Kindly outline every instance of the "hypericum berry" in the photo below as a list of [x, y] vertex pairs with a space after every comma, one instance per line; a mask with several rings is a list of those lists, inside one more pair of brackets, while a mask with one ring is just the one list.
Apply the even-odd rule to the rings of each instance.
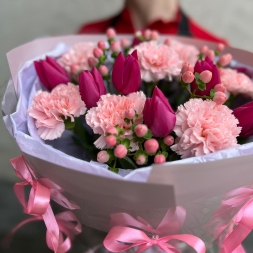
[[106, 48], [106, 44], [105, 41], [101, 40], [100, 40], [97, 45], [99, 49], [100, 48], [102, 50], [104, 50]]
[[144, 148], [147, 153], [151, 154], [156, 153], [159, 147], [159, 144], [157, 140], [152, 138], [153, 139], [146, 140], [144, 144]]
[[112, 147], [116, 145], [117, 141], [116, 137], [113, 135], [108, 135], [110, 136], [106, 136], [105, 140], [106, 144], [110, 147]]
[[224, 92], [226, 91], [226, 89], [224, 85], [222, 84], [218, 84], [214, 86], [214, 90], [217, 92], [217, 91]]
[[216, 91], [218, 92], [215, 92], [213, 99], [214, 102], [218, 105], [222, 105], [227, 99], [227, 98], [224, 92]]
[[157, 164], [162, 164], [166, 162], [166, 159], [164, 155], [160, 154], [158, 155], [156, 155], [154, 159], [154, 163]]
[[151, 34], [151, 40], [157, 40], [159, 37], [159, 33], [156, 31], [152, 31]]
[[225, 46], [224, 44], [220, 43], [218, 44], [216, 49], [220, 52], [224, 50]]
[[98, 61], [97, 60], [97, 59], [93, 57], [89, 57], [88, 59], [88, 63], [91, 68], [95, 67], [96, 66]]
[[151, 30], [147, 29], [143, 32], [143, 35], [146, 40], [150, 40], [151, 36]]
[[169, 135], [165, 137], [164, 136], [163, 142], [168, 146], [170, 146], [174, 144], [174, 137], [170, 135]]
[[120, 42], [122, 48], [126, 48], [130, 46], [129, 40], [125, 38], [122, 38]]
[[170, 38], [166, 38], [164, 42], [165, 45], [170, 46], [171, 44], [171, 39]]
[[108, 151], [102, 150], [104, 151], [100, 151], [97, 155], [97, 161], [100, 163], [105, 163], [109, 161], [110, 157], [108, 153], [106, 152]]
[[137, 37], [137, 38], [142, 36], [142, 32], [139, 30], [135, 32], [135, 37]]
[[205, 83], [209, 83], [211, 81], [212, 77], [212, 72], [208, 70], [203, 70], [205, 71], [201, 72], [199, 77], [202, 82]]
[[101, 49], [97, 47], [98, 48], [94, 48], [93, 53], [95, 57], [99, 59], [99, 58], [103, 56], [103, 50], [101, 50]]
[[201, 47], [200, 51], [203, 55], [207, 55], [209, 49], [208, 46], [205, 45]]
[[139, 137], [144, 137], [146, 135], [148, 131], [148, 127], [146, 125], [142, 124], [138, 124], [134, 129], [135, 134]]
[[146, 157], [145, 156], [141, 154], [142, 155], [137, 156], [135, 160], [136, 162], [136, 164], [141, 165], [145, 164], [146, 162]]
[[187, 71], [182, 75], [182, 79], [184, 83], [192, 83], [195, 78], [193, 72], [189, 71]]
[[186, 62], [185, 62], [182, 67], [181, 72], [183, 74], [187, 71], [194, 72], [194, 68], [190, 63]]
[[205, 55], [207, 56], [212, 60], [213, 60], [215, 56], [215, 52], [212, 50], [208, 50], [207, 54]]
[[116, 33], [114, 29], [113, 28], [109, 28], [108, 30], [107, 28], [106, 35], [108, 39], [113, 39], [116, 35]]
[[130, 120], [134, 118], [135, 116], [135, 111], [132, 109], [127, 109], [129, 110], [125, 111], [125, 118], [130, 119]]
[[110, 48], [112, 51], [113, 52], [117, 53], [121, 51], [121, 47], [119, 42], [118, 41], [114, 41], [114, 43], [113, 41], [110, 47]]
[[218, 59], [218, 64], [223, 67], [227, 65], [231, 62], [232, 58], [232, 55], [230, 54], [226, 54], [222, 56], [221, 56], [219, 60]]
[[106, 134], [117, 135], [118, 135], [118, 131], [117, 128], [113, 127], [111, 127], [106, 130]]
[[105, 65], [101, 65], [98, 69], [98, 70], [101, 75], [102, 76], [106, 76], [107, 75], [109, 71], [107, 67]]
[[124, 158], [127, 154], [127, 148], [122, 144], [120, 144], [115, 148], [114, 153], [115, 157], [120, 158]]

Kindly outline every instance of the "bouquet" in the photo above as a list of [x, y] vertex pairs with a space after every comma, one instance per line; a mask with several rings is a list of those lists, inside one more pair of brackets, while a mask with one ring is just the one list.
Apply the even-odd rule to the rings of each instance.
[[[250, 138], [253, 133], [253, 123], [251, 119], [253, 101], [252, 64], [249, 57], [244, 58], [245, 52], [212, 43], [177, 37], [161, 37], [154, 31], [137, 32], [134, 36], [122, 36], [120, 41], [113, 29], [108, 29], [106, 36], [51, 38], [45, 40], [42, 48], [43, 41], [36, 41], [10, 52], [8, 56], [12, 74], [3, 103], [4, 119], [7, 127], [18, 143], [24, 158], [12, 161], [18, 175], [22, 174], [19, 168], [21, 163], [41, 185], [51, 190], [51, 199], [76, 212], [70, 218], [91, 227], [109, 232], [104, 244], [107, 249], [117, 252], [139, 245], [138, 253], [155, 245], [167, 252], [182, 252], [182, 243], [174, 244], [174, 240], [186, 243], [197, 252], [204, 252], [214, 239], [223, 252], [232, 252], [239, 247], [242, 253], [241, 240], [231, 246], [231, 236], [241, 224], [243, 210], [250, 206], [252, 181], [248, 176], [251, 171], [253, 148]], [[237, 190], [225, 196], [232, 199], [215, 211], [225, 193], [243, 186], [243, 190]], [[58, 188], [65, 191], [74, 204], [62, 196], [61, 202], [53, 193]], [[47, 243], [56, 253], [64, 243], [57, 237], [57, 243]], [[62, 229], [69, 239], [73, 237], [69, 233]], [[24, 55], [17, 63], [17, 55]], [[23, 180], [30, 182], [28, 178], [18, 176]], [[61, 222], [56, 230], [61, 232]], [[33, 180], [31, 186], [37, 189]], [[18, 99], [16, 107], [15, 91]], [[131, 240], [129, 234], [135, 234]], [[44, 178], [50, 179], [46, 184]], [[235, 202], [237, 196], [241, 201]], [[197, 218], [193, 212], [199, 213]], [[243, 193], [244, 199], [239, 198]]]

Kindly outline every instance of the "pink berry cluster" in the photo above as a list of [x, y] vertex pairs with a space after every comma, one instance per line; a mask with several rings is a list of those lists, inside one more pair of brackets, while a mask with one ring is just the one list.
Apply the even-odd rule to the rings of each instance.
[[[115, 171], [115, 167], [118, 159], [130, 159], [132, 163], [141, 166], [150, 163], [160, 164], [165, 163], [168, 156], [168, 152], [170, 148], [174, 143], [174, 138], [171, 134], [163, 138], [154, 138], [151, 131], [146, 124], [133, 124], [134, 118], [138, 117], [135, 111], [130, 109], [126, 111], [125, 116], [125, 123], [131, 125], [132, 136], [128, 138], [125, 134], [125, 130], [118, 127], [118, 126], [107, 128], [105, 140], [107, 147], [107, 149], [99, 152], [97, 156], [97, 161], [100, 163], [106, 163], [111, 166], [113, 171]], [[132, 151], [132, 144], [138, 147], [136, 151]], [[152, 160], [151, 157], [155, 157]]]
[[158, 32], [154, 30], [147, 29], [143, 31], [136, 31], [135, 36], [138, 39], [142, 41], [158, 40], [159, 36], [159, 33]]

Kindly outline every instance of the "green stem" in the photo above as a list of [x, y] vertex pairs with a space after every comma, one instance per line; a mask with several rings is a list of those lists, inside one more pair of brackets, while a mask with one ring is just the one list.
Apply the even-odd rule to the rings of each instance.
[[109, 81], [107, 79], [106, 81], [108, 88], [109, 93], [112, 94], [111, 86]]
[[157, 82], [148, 82], [150, 83], [145, 83], [146, 91], [147, 98], [148, 97], [152, 97], [152, 94], [153, 90], [157, 84]]

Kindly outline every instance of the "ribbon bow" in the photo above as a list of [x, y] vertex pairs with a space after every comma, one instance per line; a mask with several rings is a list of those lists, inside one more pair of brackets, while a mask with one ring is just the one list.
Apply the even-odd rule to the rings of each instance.
[[181, 251], [176, 248], [171, 244], [169, 242], [173, 240], [178, 240], [183, 242], [187, 244], [193, 248], [197, 253], [205, 253], [205, 245], [203, 241], [197, 237], [189, 234], [173, 234], [177, 233], [183, 224], [185, 219], [185, 210], [181, 207], [177, 207], [174, 209], [169, 209], [162, 221], [157, 228], [158, 229], [153, 229], [151, 225], [146, 221], [140, 217], [138, 217], [135, 219], [131, 216], [125, 213], [119, 213], [111, 215], [111, 225], [113, 226], [106, 237], [104, 241], [104, 246], [110, 251], [115, 252], [119, 252], [127, 250], [133, 247], [139, 246], [137, 252], [135, 253], [139, 253], [150, 248], [154, 245], [156, 245], [162, 250], [168, 253], [181, 253]]
[[[38, 179], [32, 169], [27, 165], [22, 156], [11, 159], [16, 175], [24, 182], [19, 182], [14, 185], [14, 191], [19, 201], [23, 207], [25, 213], [35, 216], [20, 223], [11, 231], [9, 240], [19, 228], [28, 223], [34, 221], [43, 220], [47, 228], [47, 246], [56, 253], [64, 253], [70, 249], [74, 233], [75, 234], [81, 233], [81, 225], [77, 218], [71, 211], [67, 211], [54, 216], [50, 203], [50, 198], [62, 206], [70, 210], [79, 209], [80, 207], [73, 203], [69, 202], [67, 198], [61, 194], [63, 190], [57, 185], [51, 181], [45, 178]], [[24, 188], [29, 185], [32, 187], [29, 195], [28, 202], [26, 202]], [[67, 235], [64, 241], [63, 239], [63, 234]]]
[[[214, 219], [218, 220], [220, 224], [216, 227], [216, 238], [220, 239], [221, 243], [220, 244], [221, 249], [220, 253], [246, 253], [241, 244], [243, 241], [253, 229], [253, 189], [244, 187], [235, 190], [231, 191], [225, 195], [221, 203], [221, 207], [213, 214]], [[224, 239], [222, 239], [222, 235]]]

